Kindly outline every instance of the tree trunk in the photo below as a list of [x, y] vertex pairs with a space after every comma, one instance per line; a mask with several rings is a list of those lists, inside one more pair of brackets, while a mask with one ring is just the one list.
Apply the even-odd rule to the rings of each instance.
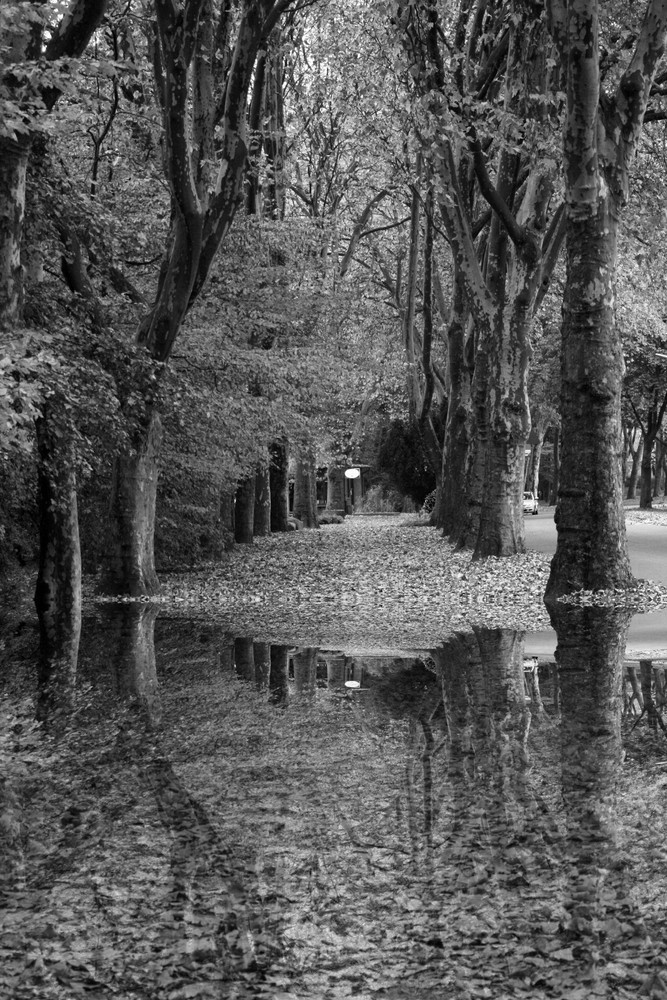
[[531, 448], [529, 460], [527, 464], [524, 484], [524, 488], [528, 491], [532, 491], [537, 498], [539, 491], [539, 479], [544, 438], [547, 430], [548, 429], [541, 423], [534, 427], [530, 437], [533, 439], [537, 438]]
[[472, 414], [471, 379], [471, 369], [466, 357], [466, 329], [469, 322], [469, 314], [466, 308], [463, 285], [460, 278], [455, 278], [455, 289], [450, 320], [447, 333], [448, 347], [448, 404], [442, 458], [442, 486], [434, 523], [445, 535], [455, 538], [460, 535], [465, 517], [467, 501], [466, 490], [466, 462], [469, 449]]
[[271, 534], [271, 507], [270, 474], [269, 465], [263, 466], [259, 465], [256, 470], [255, 483], [254, 528], [254, 537], [263, 537]]
[[653, 492], [652, 488], [653, 482], [653, 449], [655, 440], [655, 436], [650, 433], [644, 436], [641, 466], [640, 494], [639, 509], [651, 509]]
[[251, 476], [239, 484], [236, 494], [235, 515], [235, 542], [242, 544], [251, 544], [254, 536], [255, 485], [255, 476]]
[[557, 500], [560, 477], [561, 445], [561, 439], [560, 426], [555, 426], [553, 434], [553, 476], [548, 501], [550, 506], [555, 506]]
[[55, 709], [71, 709], [73, 702], [81, 624], [81, 566], [73, 440], [62, 420], [48, 405], [36, 424], [40, 526], [40, 549], [38, 573], [34, 600], [39, 620], [40, 640], [39, 667], [40, 698], [39, 712], [42, 719]]
[[220, 522], [221, 530], [233, 536], [235, 532], [235, 493], [230, 490], [226, 490], [221, 493], [220, 498]]
[[621, 398], [623, 363], [621, 344], [614, 317], [614, 287], [616, 271], [618, 216], [610, 197], [600, 198], [597, 213], [587, 218], [567, 217], [567, 271], [562, 330], [562, 446], [560, 483], [556, 515], [557, 545], [546, 593], [549, 602], [575, 590], [625, 588], [633, 581], [627, 549], [623, 508]]
[[635, 499], [636, 493], [643, 453], [643, 439], [640, 439], [638, 446], [633, 450], [631, 444], [628, 445], [631, 456], [631, 467], [627, 489], [627, 499]]
[[340, 466], [330, 465], [327, 471], [327, 509], [338, 513], [342, 515], [345, 511], [345, 486], [344, 469]]
[[138, 597], [158, 593], [159, 581], [155, 570], [153, 545], [158, 474], [158, 458], [162, 434], [161, 420], [157, 412], [153, 410], [144, 436], [134, 454], [119, 457], [114, 464], [105, 558], [99, 583], [99, 591], [105, 594], [120, 594]]
[[26, 177], [30, 146], [30, 138], [22, 137], [15, 141], [6, 136], [0, 139], [0, 328], [14, 328], [19, 321], [22, 313], [23, 291], [23, 271], [21, 263], [21, 249], [25, 203]]
[[293, 513], [295, 518], [302, 522], [304, 528], [312, 529], [318, 527], [316, 493], [316, 477], [315, 462], [312, 453], [306, 452], [298, 456], [296, 464]]
[[656, 498], [664, 494], [664, 488], [665, 470], [664, 466], [665, 460], [665, 450], [664, 443], [659, 435], [656, 439], [655, 450], [655, 471], [654, 478], [653, 497]]
[[273, 443], [270, 448], [271, 459], [270, 470], [270, 524], [272, 532], [285, 532], [289, 530], [288, 506], [288, 460], [287, 445], [282, 443]]

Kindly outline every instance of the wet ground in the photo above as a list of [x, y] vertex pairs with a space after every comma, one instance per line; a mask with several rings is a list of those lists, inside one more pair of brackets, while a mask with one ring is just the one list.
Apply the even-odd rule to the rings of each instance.
[[564, 608], [560, 617], [558, 665], [551, 654], [530, 655], [530, 637], [509, 629], [476, 628], [422, 646], [313, 645], [255, 642], [212, 617], [126, 604], [100, 607], [85, 622], [76, 677], [50, 677], [39, 690], [35, 672], [35, 633], [28, 625], [5, 641], [1, 736], [0, 997], [66, 1000], [75, 997], [169, 1000], [180, 998], [455, 998], [614, 998], [667, 996], [667, 919], [665, 915], [667, 743], [661, 720], [666, 694], [663, 660], [625, 660], [626, 613], [600, 608]]

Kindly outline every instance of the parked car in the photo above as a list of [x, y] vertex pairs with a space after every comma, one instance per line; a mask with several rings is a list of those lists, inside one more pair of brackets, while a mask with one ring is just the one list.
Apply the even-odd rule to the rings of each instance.
[[526, 513], [536, 515], [538, 514], [538, 502], [536, 497], [533, 492], [523, 492], [523, 513], [526, 514]]

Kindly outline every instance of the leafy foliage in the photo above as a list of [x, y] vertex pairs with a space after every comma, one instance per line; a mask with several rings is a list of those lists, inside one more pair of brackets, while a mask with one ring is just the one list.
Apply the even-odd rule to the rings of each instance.
[[389, 480], [401, 494], [411, 497], [417, 506], [421, 507], [426, 497], [434, 488], [434, 477], [428, 463], [417, 427], [395, 419], [389, 426], [381, 442], [377, 456], [378, 468], [388, 476]]

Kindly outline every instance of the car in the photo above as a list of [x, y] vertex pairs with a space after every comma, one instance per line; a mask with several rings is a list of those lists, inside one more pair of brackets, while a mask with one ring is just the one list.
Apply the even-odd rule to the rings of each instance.
[[538, 514], [538, 502], [536, 497], [533, 492], [523, 492], [523, 513], [526, 514], [526, 513], [536, 515]]

